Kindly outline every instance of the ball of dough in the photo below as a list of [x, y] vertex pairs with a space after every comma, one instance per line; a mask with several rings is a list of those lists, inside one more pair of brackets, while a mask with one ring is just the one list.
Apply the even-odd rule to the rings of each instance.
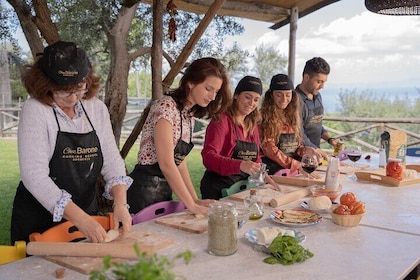
[[320, 197], [315, 197], [307, 202], [310, 209], [317, 210], [327, 209], [331, 207], [332, 203], [329, 197], [325, 196], [318, 196]]

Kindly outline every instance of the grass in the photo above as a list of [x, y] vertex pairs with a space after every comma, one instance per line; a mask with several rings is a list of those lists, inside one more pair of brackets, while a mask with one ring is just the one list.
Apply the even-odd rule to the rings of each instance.
[[[16, 189], [20, 180], [20, 176], [17, 149], [17, 139], [12, 139], [0, 138], [0, 220], [0, 245], [10, 245], [10, 225], [13, 201]], [[191, 177], [197, 192], [200, 196], [199, 184], [204, 171], [204, 167], [201, 158], [200, 149], [193, 149], [188, 158], [188, 165]], [[132, 147], [125, 160], [128, 172], [132, 171], [137, 161], [138, 144]]]

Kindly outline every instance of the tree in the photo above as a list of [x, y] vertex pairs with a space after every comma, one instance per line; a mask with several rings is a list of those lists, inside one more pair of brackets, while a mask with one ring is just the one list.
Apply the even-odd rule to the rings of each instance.
[[[30, 46], [33, 55], [43, 51], [43, 39], [49, 44], [61, 39], [66, 40], [77, 41], [82, 47], [95, 54], [92, 58], [94, 65], [102, 65], [98, 62], [103, 60], [108, 62], [108, 67], [100, 66], [107, 71], [105, 86], [105, 102], [109, 109], [111, 120], [116, 142], [119, 143], [123, 121], [126, 112], [128, 76], [131, 64], [139, 58], [151, 52], [152, 27], [151, 22], [151, 6], [142, 4], [137, 1], [87, 0], [61, 0], [51, 1], [41, 0], [28, 2], [23, 0], [7, 0], [13, 7]], [[191, 58], [208, 55], [215, 55], [221, 50], [225, 36], [243, 32], [243, 27], [228, 17], [215, 17], [214, 22], [215, 34], [207, 33], [197, 44]], [[176, 59], [185, 43], [193, 33], [203, 16], [179, 12], [175, 18], [178, 23], [179, 40], [172, 42], [165, 35], [164, 42], [164, 55], [171, 65]], [[169, 21], [169, 16], [165, 15], [165, 22]]]
[[286, 57], [278, 52], [274, 47], [269, 45], [267, 46], [264, 44], [260, 44], [255, 47], [255, 53], [253, 57], [254, 63], [254, 67], [256, 74], [262, 81], [263, 85], [268, 86], [270, 82], [273, 75], [280, 73], [287, 73], [286, 67], [288, 61]]

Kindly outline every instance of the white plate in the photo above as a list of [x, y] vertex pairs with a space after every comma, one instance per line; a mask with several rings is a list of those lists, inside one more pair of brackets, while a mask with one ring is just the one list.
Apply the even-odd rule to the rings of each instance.
[[302, 227], [316, 224], [322, 221], [322, 216], [321, 216], [317, 213], [313, 211], [307, 210], [292, 210], [295, 211], [300, 211], [309, 212], [316, 215], [317, 217], [317, 219], [315, 221], [311, 222], [295, 222], [297, 223], [289, 222], [282, 221], [276, 217], [282, 216], [281, 215], [283, 210], [275, 210], [277, 211], [273, 211], [270, 215], [270, 219], [275, 222], [286, 226], [295, 227]]
[[[307, 210], [313, 211], [319, 213], [328, 213], [331, 208], [330, 206], [330, 208], [320, 209], [313, 209], [309, 208], [309, 205], [307, 201], [303, 201], [301, 204], [301, 207]], [[332, 202], [332, 205], [337, 204], [337, 202]]]
[[[260, 243], [257, 241], [256, 232], [258, 229], [259, 228], [254, 228], [246, 232], [245, 236], [247, 240], [254, 244], [259, 245], [269, 246], [271, 244]], [[306, 236], [302, 233], [293, 229], [287, 228], [282, 228], [280, 229], [286, 230], [290, 230], [294, 232], [295, 236], [300, 242], [304, 242], [306, 240]], [[268, 228], [272, 228], [274, 227], [270, 227]]]

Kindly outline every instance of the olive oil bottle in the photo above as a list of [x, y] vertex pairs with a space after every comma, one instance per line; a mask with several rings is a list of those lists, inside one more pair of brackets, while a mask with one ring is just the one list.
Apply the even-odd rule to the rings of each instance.
[[262, 218], [264, 213], [263, 208], [263, 202], [261, 197], [257, 195], [257, 189], [251, 189], [249, 195], [244, 199], [244, 203], [246, 207], [248, 207], [250, 215], [249, 214], [249, 219], [252, 220], [258, 220]]

